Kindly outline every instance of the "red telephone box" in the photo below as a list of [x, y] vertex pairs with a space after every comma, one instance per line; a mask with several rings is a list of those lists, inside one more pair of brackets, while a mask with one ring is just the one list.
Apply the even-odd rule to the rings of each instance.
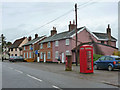
[[93, 47], [89, 45], [84, 45], [80, 47], [80, 73], [93, 73]]

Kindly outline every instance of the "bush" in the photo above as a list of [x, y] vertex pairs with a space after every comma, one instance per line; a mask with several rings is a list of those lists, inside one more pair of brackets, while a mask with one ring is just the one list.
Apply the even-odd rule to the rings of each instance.
[[115, 51], [114, 50], [113, 55], [120, 56], [120, 51]]
[[99, 58], [103, 56], [104, 55], [93, 54], [93, 61], [95, 61], [99, 59]]

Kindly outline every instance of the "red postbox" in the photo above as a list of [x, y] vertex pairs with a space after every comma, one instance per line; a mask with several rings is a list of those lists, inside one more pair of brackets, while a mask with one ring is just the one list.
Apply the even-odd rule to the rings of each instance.
[[67, 56], [66, 58], [66, 63], [65, 64], [67, 69], [68, 61]]
[[80, 47], [80, 73], [93, 73], [93, 47], [89, 45], [84, 45]]

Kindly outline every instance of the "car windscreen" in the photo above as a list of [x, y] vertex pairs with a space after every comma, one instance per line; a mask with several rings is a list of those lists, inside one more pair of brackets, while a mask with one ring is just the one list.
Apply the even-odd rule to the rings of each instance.
[[120, 58], [115, 58], [115, 60], [120, 60]]

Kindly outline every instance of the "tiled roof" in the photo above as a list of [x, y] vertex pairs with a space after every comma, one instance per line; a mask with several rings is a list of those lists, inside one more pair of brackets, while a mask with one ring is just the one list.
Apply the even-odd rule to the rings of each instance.
[[[102, 40], [103, 39], [104, 40], [108, 40], [108, 37], [106, 33], [102, 33], [94, 32], [92, 33], [95, 34], [98, 38]], [[117, 39], [112, 36], [111, 37], [112, 42], [113, 41], [117, 41]]]
[[[56, 34], [52, 36], [47, 37], [47, 38], [40, 42], [41, 43], [43, 43], [53, 41], [64, 39], [71, 38], [70, 36], [74, 34], [75, 34], [75, 30], [71, 30], [73, 31], [68, 32], [70, 31], [66, 31], [61, 33]], [[80, 27], [82, 28], [78, 28], [78, 32], [79, 31], [85, 27]]]
[[45, 37], [46, 36], [43, 36], [39, 37], [30, 41], [29, 41], [25, 44], [23, 46], [31, 45], [41, 39]]
[[16, 40], [15, 41], [11, 46], [10, 48], [18, 48], [21, 43], [23, 42], [26, 37], [21, 38]]

